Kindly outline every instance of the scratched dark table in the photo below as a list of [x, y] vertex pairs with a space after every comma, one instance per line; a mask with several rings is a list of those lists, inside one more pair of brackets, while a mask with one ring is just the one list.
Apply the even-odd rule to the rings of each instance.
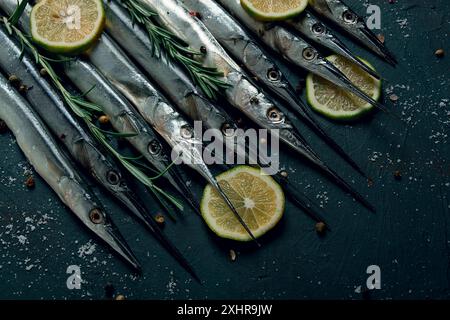
[[[23, 184], [31, 169], [10, 132], [0, 136], [0, 299], [106, 299], [105, 287], [109, 282], [118, 294], [123, 294], [129, 299], [364, 299], [444, 299], [449, 298], [450, 218], [449, 214], [450, 172], [448, 137], [450, 122], [450, 61], [448, 57], [438, 58], [433, 53], [441, 47], [449, 54], [450, 2], [443, 0], [399, 0], [390, 5], [388, 0], [354, 1], [347, 1], [362, 15], [369, 4], [380, 5], [382, 12], [382, 29], [375, 32], [385, 35], [387, 45], [396, 55], [400, 62], [397, 68], [392, 68], [353, 43], [346, 41], [356, 53], [367, 58], [385, 78], [383, 89], [385, 103], [404, 120], [405, 124], [386, 114], [376, 113], [356, 124], [340, 124], [321, 119], [323, 126], [351, 155], [373, 179], [372, 187], [312, 134], [306, 133], [318, 152], [377, 207], [377, 213], [370, 213], [311, 168], [285, 151], [282, 159], [292, 181], [321, 206], [332, 231], [324, 237], [318, 237], [314, 229], [314, 223], [300, 210], [288, 202], [285, 215], [279, 226], [262, 240], [264, 246], [259, 249], [217, 239], [194, 213], [189, 210], [178, 218], [178, 223], [167, 222], [165, 231], [193, 265], [202, 280], [202, 286], [194, 281], [159, 245], [150, 234], [106, 195], [102, 196], [108, 210], [143, 265], [144, 275], [136, 275], [130, 269], [83, 228], [40, 178], [36, 177], [36, 188], [30, 191]], [[365, 294], [367, 269], [371, 265], [378, 265], [381, 271], [381, 289]], [[80, 290], [68, 290], [66, 269], [71, 265], [80, 266], [83, 281]], [[192, 185], [200, 198], [204, 185], [197, 176], [189, 175]], [[150, 197], [144, 196], [150, 211], [155, 214], [159, 211]], [[290, 77], [295, 85], [303, 73], [290, 70]], [[233, 263], [228, 255], [231, 248], [237, 252], [237, 259]], [[388, 97], [393, 93], [400, 98], [394, 104]], [[401, 181], [394, 178], [395, 170], [401, 173]]]

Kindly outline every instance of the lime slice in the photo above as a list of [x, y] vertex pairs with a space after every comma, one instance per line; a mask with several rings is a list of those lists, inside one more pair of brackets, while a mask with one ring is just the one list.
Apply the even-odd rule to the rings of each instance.
[[[274, 227], [282, 217], [285, 205], [285, 199], [284, 194], [280, 186], [276, 183], [272, 177], [266, 175], [262, 175], [261, 170], [246, 166], [238, 166], [218, 176], [217, 179], [231, 201], [244, 221], [257, 239]], [[203, 218], [211, 229], [220, 237], [240, 241], [248, 241], [252, 240], [248, 234], [215, 189], [209, 184], [205, 189], [201, 203], [201, 210]]]
[[102, 0], [40, 0], [33, 8], [30, 19], [32, 36], [34, 41], [45, 49], [51, 52], [63, 54], [78, 54], [90, 48], [101, 35], [105, 21], [105, 15]]
[[308, 4], [308, 0], [241, 0], [241, 4], [246, 11], [256, 19], [262, 21], [280, 21], [287, 20], [296, 16], [303, 12]]
[[[314, 110], [332, 119], [339, 120], [353, 120], [358, 118], [365, 114], [369, 111], [373, 109], [373, 106], [349, 92], [316, 75], [310, 73], [307, 78], [306, 86], [308, 103]], [[342, 56], [333, 55], [326, 58], [331, 62], [340, 70], [357, 86], [363, 91], [375, 100], [379, 99], [381, 95], [381, 81], [372, 77], [363, 70]], [[366, 60], [359, 59], [371, 68], [374, 69]]]
[[[306, 85], [306, 92], [309, 105], [316, 111], [324, 115], [329, 118], [337, 120], [353, 120], [358, 118], [365, 114], [373, 108], [373, 106], [349, 92], [316, 75], [310, 73], [307, 78]], [[379, 100], [381, 93], [381, 81], [372, 77], [363, 70], [342, 56], [333, 55], [326, 58], [331, 62], [341, 71], [359, 88], [375, 100]], [[371, 68], [374, 69], [366, 60], [359, 59]]]

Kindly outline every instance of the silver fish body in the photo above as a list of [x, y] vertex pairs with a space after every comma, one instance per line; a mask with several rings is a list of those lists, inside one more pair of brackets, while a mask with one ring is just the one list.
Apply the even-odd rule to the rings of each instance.
[[[282, 108], [274, 105], [270, 99], [249, 81], [239, 66], [232, 60], [203, 23], [190, 13], [188, 9], [176, 0], [138, 0], [141, 4], [146, 6], [157, 14], [158, 21], [177, 36], [191, 45], [191, 48], [203, 53], [198, 59], [207, 67], [214, 67], [224, 74], [225, 81], [230, 85], [225, 91], [225, 95], [229, 103], [239, 110], [261, 127], [272, 131], [279, 130], [278, 135], [282, 141], [317, 167], [343, 189], [349, 192], [364, 205], [373, 211], [373, 207], [365, 199], [331, 169], [327, 167], [311, 149], [304, 139], [292, 125]], [[227, 0], [222, 2], [235, 3], [242, 9], [239, 0]], [[325, 59], [323, 63], [329, 64]], [[290, 50], [290, 45], [286, 48]]]
[[[152, 44], [144, 30], [132, 22], [128, 13], [118, 3], [105, 1], [107, 18], [106, 30], [115, 41], [118, 44], [127, 51], [127, 52], [163, 90], [165, 94], [177, 107], [181, 111], [193, 120], [201, 121], [208, 128], [220, 129], [225, 128], [236, 128], [236, 125], [230, 117], [217, 106], [211, 103], [204, 97], [200, 93], [180, 67], [168, 61], [164, 55], [156, 56], [151, 54], [152, 48]], [[97, 52], [103, 49], [106, 50], [105, 46], [115, 47], [106, 37], [102, 37], [102, 39], [91, 55], [91, 59], [94, 61]], [[122, 82], [126, 81], [125, 76]]]
[[98, 148], [98, 144], [77, 121], [69, 111], [62, 99], [47, 80], [41, 74], [33, 59], [27, 53], [23, 53], [20, 45], [1, 27], [0, 32], [0, 43], [4, 44], [0, 54], [0, 67], [9, 75], [16, 75], [21, 82], [31, 88], [24, 95], [52, 132], [66, 148], [72, 158], [82, 167], [97, 181], [136, 215], [141, 218], [148, 215], [142, 204], [136, 199], [133, 192], [128, 186], [119, 167], [106, 155]]
[[[71, 114], [65, 109], [65, 105], [59, 99], [59, 95], [52, 93], [53, 89], [49, 87], [45, 80], [41, 79], [32, 63], [28, 61], [26, 53], [22, 61], [31, 76], [24, 74], [22, 77], [32, 81], [31, 77], [38, 78], [37, 82], [42, 85], [42, 89], [48, 94], [40, 97], [37, 93], [34, 101], [35, 107], [43, 112], [44, 119], [52, 124], [55, 133], [58, 137], [59, 127], [64, 131], [66, 136], [69, 136], [68, 131], [72, 128], [73, 134], [76, 135], [76, 128], [80, 128], [75, 121], [69, 121]], [[193, 278], [200, 282], [200, 280], [191, 266], [181, 253], [168, 239], [162, 232], [152, 216], [148, 214], [146, 210], [137, 199], [136, 202], [131, 190], [125, 194], [124, 190], [125, 186], [122, 180], [119, 181], [122, 188], [117, 195], [121, 201], [125, 203], [146, 226], [154, 236], [161, 244], [180, 264], [184, 268], [193, 276]], [[29, 25], [27, 21], [31, 8], [28, 5], [20, 20], [21, 25], [26, 31]], [[0, 4], [3, 9], [8, 12], [12, 12], [15, 7], [13, 0], [6, 0]], [[88, 160], [88, 155], [94, 156], [95, 161], [95, 154], [83, 152], [80, 160], [83, 163]], [[94, 151], [94, 141], [85, 146], [89, 150]], [[68, 139], [76, 145], [80, 143], [79, 139]], [[21, 65], [20, 63], [11, 61], [13, 66], [17, 66]], [[189, 199], [189, 192], [185, 192], [186, 197]], [[32, 98], [31, 90], [27, 97]], [[50, 97], [52, 101], [45, 103]], [[56, 123], [52, 120], [62, 120]], [[40, 92], [36, 85], [36, 92]], [[54, 110], [48, 110], [53, 108], [57, 108]], [[198, 208], [196, 203], [194, 207]], [[9, 43], [5, 41], [5, 44]]]
[[351, 92], [363, 100], [386, 112], [387, 108], [370, 97], [357, 87], [336, 67], [322, 56], [318, 50], [305, 40], [280, 25], [261, 22], [257, 21], [248, 14], [241, 5], [239, 0], [215, 0], [218, 2], [255, 34], [269, 47], [281, 55], [287, 61], [299, 67], [307, 70], [333, 83], [338, 86]]
[[338, 0], [310, 0], [310, 6], [318, 13], [333, 22], [344, 30], [355, 39], [382, 58], [389, 63], [393, 65], [397, 65], [397, 61], [395, 57], [366, 25], [363, 18], [359, 16], [349, 7], [342, 1]]
[[[177, 1], [171, 0], [167, 1], [151, 0], [139, 0], [142, 4], [147, 5], [159, 15], [158, 17], [164, 25], [177, 35], [190, 44], [193, 49], [200, 51], [203, 46], [206, 52], [202, 57], [206, 66], [215, 67], [224, 74], [225, 79], [230, 85], [225, 91], [225, 95], [229, 103], [242, 112], [261, 127], [268, 129], [278, 129], [285, 131], [282, 135], [283, 139], [295, 140], [295, 136], [289, 132], [295, 130], [281, 110], [270, 101], [267, 96], [252, 84], [247, 78], [243, 71], [228, 55], [213, 36], [200, 21], [190, 14], [188, 10]], [[296, 144], [296, 141], [285, 141], [289, 144]], [[299, 150], [301, 154], [305, 150]]]
[[134, 133], [137, 135], [127, 138], [131, 145], [149, 161], [159, 171], [163, 171], [168, 163], [168, 159], [163, 152], [163, 148], [153, 131], [143, 120], [124, 97], [112, 87], [108, 80], [104, 77], [87, 61], [80, 59], [64, 63], [64, 72], [77, 88], [82, 92], [89, 93], [85, 96], [91, 101], [99, 105], [104, 113], [110, 117], [110, 121], [115, 130], [121, 133]]
[[268, 89], [282, 99], [290, 104], [299, 104], [295, 99], [294, 90], [275, 63], [259, 46], [247, 33], [234, 18], [212, 0], [180, 0], [186, 7], [198, 14], [199, 18], [222, 46], [240, 63], [260, 82], [264, 84]]
[[96, 197], [77, 173], [71, 162], [60, 148], [38, 116], [34, 112], [29, 105], [7, 81], [4, 77], [0, 75], [0, 118], [4, 120], [14, 135], [19, 146], [36, 171], [47, 183], [63, 202], [77, 217], [83, 224], [105, 242], [136, 269], [140, 269], [139, 263], [110, 219], [101, 208]]
[[258, 83], [264, 84], [267, 89], [292, 108], [309, 127], [315, 132], [339, 154], [353, 167], [359, 172], [364, 175], [364, 173], [361, 169], [332, 138], [328, 136], [325, 132], [313, 118], [309, 110], [304, 104], [296, 95], [294, 90], [276, 64], [264, 51], [256, 41], [252, 39], [239, 23], [227, 12], [219, 5], [212, 0], [181, 0], [189, 9], [198, 14], [200, 19], [219, 42], [227, 51], [231, 53], [236, 60], [243, 65], [250, 74], [257, 79]]
[[241, 68], [230, 58], [224, 49], [219, 44], [203, 23], [199, 23], [199, 19], [189, 13], [188, 9], [179, 1], [175, 0], [136, 0], [141, 4], [156, 13], [155, 19], [163, 26], [168, 29], [179, 38], [189, 44], [192, 49], [203, 54], [194, 57], [202, 62], [205, 66], [215, 68], [224, 73], [225, 81], [229, 73], [242, 72]]
[[[153, 130], [123, 95], [117, 91], [105, 77], [90, 63], [82, 59], [76, 59], [64, 64], [64, 72], [80, 91], [87, 93], [85, 98], [99, 105], [104, 113], [109, 116], [111, 124], [117, 132], [128, 134], [136, 134], [135, 136], [127, 137], [127, 141], [150, 163], [160, 172], [164, 172], [170, 164], [170, 158], [166, 153], [164, 147]], [[182, 195], [189, 196], [190, 193], [186, 194], [185, 184], [176, 173], [174, 166], [163, 175]], [[188, 201], [193, 201], [190, 197]]]
[[[55, 137], [59, 137], [59, 141], [63, 143], [73, 159], [79, 163], [81, 167], [124, 204], [149, 230], [153, 235], [195, 279], [199, 279], [187, 261], [178, 250], [167, 238], [156, 223], [153, 216], [147, 212], [141, 201], [136, 198], [134, 191], [129, 188], [118, 166], [97, 148], [97, 143], [77, 122], [73, 116], [67, 109], [63, 101], [53, 88], [42, 76], [32, 60], [27, 53], [23, 53], [20, 47], [0, 28], [0, 41], [4, 46], [4, 51], [0, 51], [0, 68], [9, 74], [13, 74], [19, 77], [21, 81], [32, 89], [27, 91], [26, 97], [30, 103], [50, 129]], [[21, 60], [18, 58], [23, 54]]]
[[[167, 117], [160, 117], [156, 115], [158, 108], [166, 109], [167, 105], [157, 91], [143, 74], [109, 36], [103, 35], [96, 46], [88, 53], [89, 59], [108, 80], [126, 97], [133, 103], [148, 122], [154, 125], [158, 132], [168, 140], [170, 144], [180, 146], [182, 141], [175, 141], [173, 133], [167, 130], [171, 127], [179, 132], [183, 130], [185, 134], [190, 132], [191, 128], [181, 118], [176, 121], [177, 115], [175, 109], [170, 116], [175, 122], [179, 123], [178, 128], [171, 126], [165, 127]], [[130, 38], [132, 36], [123, 30], [137, 34], [141, 32], [137, 26], [132, 26], [128, 18], [121, 14], [122, 9], [111, 5], [108, 11], [108, 25], [112, 25], [114, 35], [119, 38], [121, 44], [126, 43], [125, 47], [133, 48], [132, 52], [137, 53], [136, 46], [125, 41]], [[210, 107], [207, 114], [200, 117], [194, 115], [192, 120], [200, 120], [204, 118], [207, 127], [222, 130], [226, 128], [224, 119], [228, 122], [227, 115], [221, 116], [222, 112], [217, 110], [211, 115], [212, 111]], [[316, 220], [324, 221], [308, 204], [304, 197], [298, 195], [298, 191], [293, 193], [294, 187], [286, 194]], [[179, 72], [183, 80], [184, 76], [178, 69], [173, 73], [169, 70], [175, 66], [171, 64], [166, 65], [167, 70], [159, 70], [167, 61], [162, 56], [156, 71], [152, 68], [147, 68], [159, 79], [163, 78], [166, 73], [173, 75]], [[192, 108], [186, 99], [185, 95], [180, 94], [180, 90], [173, 90], [172, 86], [168, 87], [170, 94], [189, 110], [193, 109], [198, 111], [198, 108]], [[189, 91], [203, 103], [207, 105], [212, 105], [195, 92], [195, 88], [188, 81], [181, 89]], [[210, 180], [210, 173], [206, 171], [207, 167], [201, 165], [195, 169], [206, 173], [207, 179]], [[184, 143], [189, 148], [196, 148], [200, 146], [201, 140], [194, 143]], [[151, 59], [146, 59], [145, 63], [151, 66]], [[180, 86], [184, 81], [174, 81]], [[145, 52], [149, 53], [149, 47], [144, 47]], [[118, 11], [118, 15], [113, 15], [112, 11]], [[197, 159], [190, 159], [199, 163], [196, 149]], [[167, 82], [159, 81], [160, 86]], [[143, 37], [145, 43], [149, 38]], [[253, 153], [253, 157], [258, 156]], [[170, 81], [168, 85], [174, 82]], [[289, 184], [284, 184], [289, 187]]]
[[[167, 60], [165, 55], [157, 56], [152, 55], [152, 44], [144, 30], [132, 22], [128, 13], [119, 4], [111, 2], [106, 9], [107, 20], [106, 27], [107, 31], [115, 41], [104, 35], [100, 40], [98, 45], [89, 53], [92, 62], [103, 69], [104, 74], [114, 73], [115, 83], [120, 90], [130, 85], [127, 76], [128, 72], [132, 74], [141, 72], [135, 68], [131, 67], [134, 71], [129, 71], [122, 74], [115, 69], [128, 70], [131, 65], [123, 52], [116, 47], [118, 43], [158, 85], [171, 102], [184, 114], [194, 121], [200, 121], [205, 128], [219, 130], [222, 134], [223, 141], [230, 146], [236, 143], [239, 133], [237, 124], [222, 108], [212, 103], [201, 94], [182, 70], [175, 64]], [[247, 156], [237, 145], [234, 149], [241, 157], [246, 158]], [[103, 59], [111, 59], [116, 62], [110, 64], [105, 64]], [[256, 151], [249, 149], [251, 156], [256, 157]]]
[[[184, 163], [188, 165], [200, 174], [215, 188], [221, 193], [227, 203], [237, 216], [243, 226], [256, 242], [251, 232], [240, 217], [229, 200], [225, 195], [221, 187], [203, 160], [203, 144], [201, 138], [194, 135], [194, 130], [191, 126], [157, 91], [146, 78], [133, 64], [111, 40], [104, 36], [94, 50], [90, 52], [89, 57], [112, 83], [132, 102], [145, 119], [165, 140], [181, 158]], [[122, 77], [126, 74], [126, 78]]]
[[[185, 155], [193, 156], [188, 163], [202, 162], [201, 166], [195, 169], [209, 179], [209, 170], [203, 163], [201, 149], [202, 142], [193, 137], [193, 130], [191, 126], [167, 101], [153, 86], [149, 81], [126, 56], [108, 36], [103, 36], [95, 48], [90, 52], [88, 56], [93, 65], [133, 104], [142, 116], [166, 141], [171, 147], [182, 146], [187, 151]], [[193, 151], [199, 149], [200, 152]]]
[[312, 13], [307, 11], [294, 19], [287, 21], [287, 24], [309, 39], [327, 48], [336, 53], [345, 57], [357, 65], [362, 69], [375, 78], [379, 80], [380, 76], [375, 71], [360, 60], [350, 50], [332, 31], [326, 24], [316, 18]]
[[202, 141], [194, 136], [194, 131], [192, 127], [170, 104], [153, 86], [149, 81], [108, 36], [103, 36], [99, 43], [89, 54], [90, 60], [98, 69], [127, 99], [131, 101], [144, 118], [166, 141], [173, 148], [180, 148], [184, 155], [190, 157], [185, 162], [209, 181], [213, 180], [209, 168], [204, 164], [202, 156]]
[[[111, 123], [118, 132], [125, 133], [137, 133], [138, 135], [127, 139], [156, 169], [162, 172], [170, 165], [169, 158], [165, 153], [165, 150], [152, 130], [146, 122], [122, 94], [118, 92], [106, 78], [93, 66], [88, 62], [81, 59], [77, 59], [64, 64], [64, 70], [66, 74], [78, 88], [81, 91], [87, 93], [87, 98], [103, 107], [103, 112], [110, 116]], [[199, 206], [194, 196], [191, 191], [183, 181], [181, 175], [176, 166], [172, 166], [164, 175], [169, 181], [188, 202], [198, 214]], [[8, 13], [13, 12], [15, 7], [12, 0], [7, 0], [0, 3], [0, 7]], [[20, 24], [25, 30], [29, 30], [29, 18], [30, 6], [20, 20]]]
[[[211, 34], [207, 31], [206, 27], [189, 14], [189, 12], [177, 2], [169, 1], [164, 3], [154, 2], [161, 5], [166, 4], [175, 8], [181, 8], [182, 11], [174, 10], [183, 15], [183, 19], [189, 23], [183, 23], [183, 28], [190, 30], [190, 33], [205, 33], [200, 38], [194, 37], [191, 39], [206, 41], [213, 50], [209, 51], [206, 47], [207, 55], [205, 56], [211, 57], [209, 53], [213, 52], [212, 57], [221, 61], [213, 65], [223, 71], [230, 84], [236, 84], [227, 91], [227, 96], [231, 104], [235, 106], [261, 126], [268, 129], [279, 129], [281, 140], [290, 146], [296, 151], [311, 161], [333, 179], [335, 183], [351, 193], [357, 199], [367, 207], [372, 210], [372, 206], [358, 193], [351, 188], [346, 182], [323, 164], [305, 143], [305, 142], [296, 132], [281, 110], [273, 105], [262, 93], [247, 80], [240, 69], [226, 54]], [[0, 2], [0, 6], [4, 9], [8, 6], [14, 8], [8, 0]], [[157, 5], [154, 9], [162, 15], [170, 13], [156, 10], [161, 8]], [[227, 73], [223, 66], [227, 69], [234, 70], [232, 73]], [[136, 49], [131, 46], [129, 52], [131, 53]], [[178, 23], [175, 23], [176, 29], [180, 28]], [[149, 0], [140, 0], [148, 4]], [[211, 61], [210, 57], [204, 61]], [[91, 89], [85, 87], [85, 91]], [[29, 26], [25, 23], [24, 28]], [[105, 0], [107, 6], [109, 2]], [[145, 54], [149, 55], [150, 51]], [[174, 22], [178, 22], [176, 18]], [[134, 38], [132, 34], [130, 38]], [[232, 207], [231, 201], [229, 204]]]

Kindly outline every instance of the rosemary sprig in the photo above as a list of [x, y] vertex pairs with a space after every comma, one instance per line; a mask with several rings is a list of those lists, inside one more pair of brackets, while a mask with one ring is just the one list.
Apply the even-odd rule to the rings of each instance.
[[10, 18], [2, 17], [0, 19], [10, 35], [15, 35], [20, 42], [22, 47], [22, 53], [26, 48], [31, 52], [34, 57], [36, 63], [45, 70], [55, 86], [59, 91], [66, 103], [70, 108], [86, 125], [92, 134], [102, 146], [112, 154], [133, 176], [147, 187], [153, 192], [158, 193], [162, 195], [178, 208], [182, 210], [183, 206], [175, 197], [169, 194], [154, 184], [154, 181], [163, 175], [170, 169], [172, 165], [168, 166], [165, 171], [161, 172], [155, 177], [150, 177], [132, 163], [134, 158], [124, 156], [118, 152], [109, 142], [108, 136], [123, 137], [128, 137], [138, 135], [135, 133], [121, 133], [106, 131], [100, 128], [93, 123], [95, 114], [102, 111], [101, 107], [85, 100], [83, 95], [73, 95], [70, 91], [65, 88], [50, 62], [56, 61], [42, 55], [37, 48], [33, 45], [25, 34], [19, 29], [15, 25], [23, 12], [29, 0], [23, 0]]
[[224, 74], [216, 69], [203, 66], [201, 62], [195, 60], [192, 56], [202, 55], [202, 53], [190, 49], [188, 44], [169, 31], [155, 24], [152, 19], [156, 14], [140, 4], [135, 0], [119, 0], [120, 4], [127, 9], [133, 22], [143, 26], [147, 32], [152, 45], [152, 55], [161, 56], [159, 55], [164, 54], [173, 62], [179, 63], [187, 71], [194, 82], [201, 88], [208, 98], [215, 100], [222, 90], [229, 86], [222, 78]]
[[23, 1], [18, 4], [18, 6], [11, 16], [10, 16], [8, 20], [10, 24], [15, 25], [17, 24], [21, 16], [29, 2], [29, 0], [25, 1]]

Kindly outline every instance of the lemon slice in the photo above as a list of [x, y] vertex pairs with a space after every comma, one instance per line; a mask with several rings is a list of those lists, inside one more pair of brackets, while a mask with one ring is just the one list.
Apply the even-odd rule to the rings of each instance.
[[[238, 166], [218, 176], [217, 179], [227, 195], [246, 224], [256, 238], [260, 237], [274, 227], [282, 217], [285, 205], [285, 199], [284, 194], [281, 188], [272, 177], [266, 175], [262, 175], [261, 170], [246, 166]], [[248, 234], [215, 189], [209, 184], [205, 189], [201, 203], [201, 213], [208, 226], [220, 237], [240, 241], [248, 241], [252, 240]]]
[[[373, 108], [373, 106], [351, 93], [314, 74], [310, 73], [307, 78], [306, 85], [308, 103], [313, 109], [329, 118], [337, 120], [353, 120], [358, 118], [365, 114]], [[375, 100], [379, 100], [381, 93], [381, 81], [374, 78], [357, 66], [342, 56], [333, 55], [326, 58], [332, 63], [341, 71], [360, 89]], [[371, 68], [375, 70], [366, 60], [359, 59]]]
[[105, 14], [102, 0], [40, 0], [33, 8], [30, 19], [31, 25], [31, 33], [34, 41], [48, 51], [61, 54], [78, 54], [88, 49], [92, 46], [102, 33], [105, 21]]
[[308, 4], [308, 0], [241, 0], [241, 4], [246, 11], [256, 19], [262, 21], [278, 21], [287, 20], [296, 16], [303, 12]]

